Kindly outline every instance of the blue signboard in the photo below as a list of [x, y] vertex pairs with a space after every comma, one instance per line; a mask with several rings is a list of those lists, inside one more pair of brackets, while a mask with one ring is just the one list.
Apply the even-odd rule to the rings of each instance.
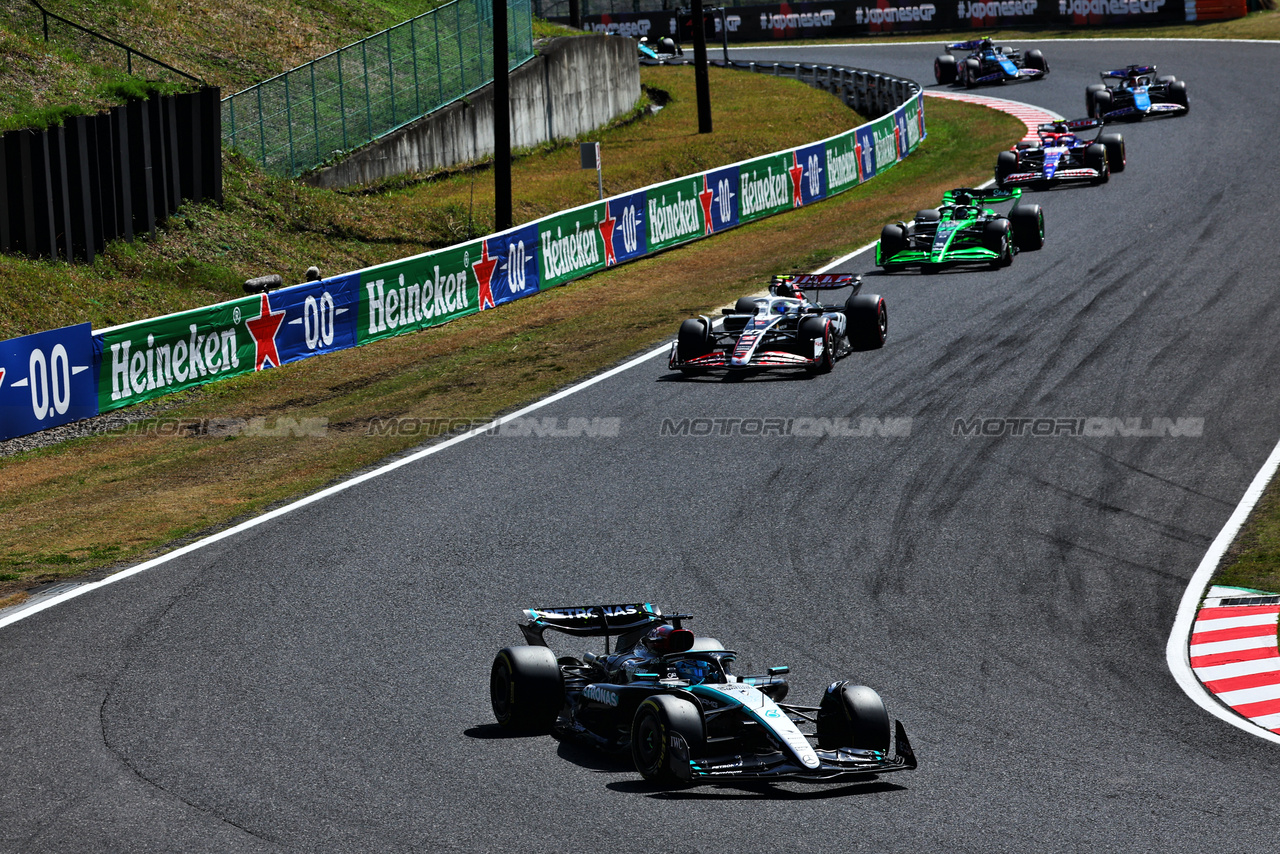
[[538, 223], [537, 222], [486, 239], [488, 257], [498, 260], [491, 279], [491, 291], [496, 306], [527, 296], [538, 293], [540, 286], [537, 254], [539, 235]]
[[274, 336], [275, 346], [282, 363], [294, 362], [309, 356], [356, 346], [357, 340], [360, 276], [357, 272], [270, 292], [267, 296], [272, 315], [284, 311], [284, 319]]
[[92, 332], [89, 323], [32, 334], [0, 342], [0, 441], [65, 424], [99, 414]]
[[794, 150], [796, 163], [802, 169], [800, 184], [802, 203], [806, 205], [827, 197], [826, 147], [823, 142]]
[[630, 195], [611, 198], [607, 201], [608, 219], [613, 221], [611, 242], [606, 239], [606, 263], [609, 267], [616, 263], [623, 263], [648, 253], [645, 216], [646, 206], [646, 194], [642, 191]]
[[709, 209], [703, 211], [713, 231], [717, 232], [737, 226], [739, 222], [739, 172], [737, 166], [727, 168], [706, 173], [704, 177], [705, 191], [709, 193], [706, 204]]

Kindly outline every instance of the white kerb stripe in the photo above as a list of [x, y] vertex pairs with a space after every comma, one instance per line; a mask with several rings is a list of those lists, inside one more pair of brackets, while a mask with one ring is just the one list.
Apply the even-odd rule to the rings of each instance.
[[1261, 614], [1233, 617], [1206, 619], [1198, 620], [1194, 625], [1193, 634], [1208, 631], [1254, 626], [1276, 625], [1278, 613], [1264, 613]]
[[1280, 699], [1280, 684], [1272, 684], [1257, 687], [1223, 692], [1216, 695], [1220, 700], [1230, 706], [1234, 707], [1257, 702]]
[[1280, 726], [1280, 713], [1275, 713], [1252, 718], [1251, 720], [1255, 723], [1267, 729], [1274, 729]]
[[1190, 656], [1194, 658], [1200, 656], [1268, 647], [1277, 648], [1277, 640], [1274, 634], [1261, 637], [1252, 637], [1190, 645]]
[[1223, 679], [1256, 674], [1273, 671], [1280, 675], [1280, 656], [1194, 668], [1195, 673], [1204, 683]]

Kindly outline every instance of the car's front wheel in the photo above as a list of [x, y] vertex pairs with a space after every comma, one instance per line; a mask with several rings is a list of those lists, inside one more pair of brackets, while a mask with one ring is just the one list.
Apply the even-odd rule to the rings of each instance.
[[842, 681], [831, 684], [823, 695], [816, 721], [818, 742], [821, 749], [831, 750], [843, 747], [866, 750], [890, 751], [891, 729], [887, 711], [880, 696], [871, 688]]
[[[711, 352], [713, 348], [710, 332], [707, 322], [701, 318], [691, 318], [682, 322], [678, 332], [677, 345], [677, 357], [680, 362], [685, 362], [697, 357], [705, 355]], [[697, 368], [682, 365], [681, 370], [687, 373], [698, 371]]]
[[526, 734], [545, 734], [551, 731], [564, 704], [565, 697], [561, 672], [554, 654], [549, 648], [540, 646], [505, 647], [496, 656], [491, 669], [490, 690], [492, 708], [498, 724], [508, 731]]
[[1086, 148], [1083, 157], [1086, 168], [1093, 169], [1099, 173], [1095, 183], [1104, 183], [1109, 180], [1110, 174], [1107, 150], [1101, 143], [1094, 143]]
[[664, 785], [675, 785], [689, 781], [689, 759], [700, 751], [705, 739], [705, 730], [700, 712], [690, 701], [667, 694], [655, 694], [641, 702], [633, 719], [631, 734], [632, 756], [637, 769], [648, 781]]
[[1105, 147], [1109, 169], [1113, 173], [1119, 173], [1124, 171], [1127, 161], [1127, 157], [1123, 135], [1118, 133], [1109, 133], [1098, 136], [1098, 141]]

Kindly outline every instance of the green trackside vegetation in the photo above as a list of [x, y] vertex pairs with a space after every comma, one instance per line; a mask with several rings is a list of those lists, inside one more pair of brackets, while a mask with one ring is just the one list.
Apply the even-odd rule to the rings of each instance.
[[[0, 603], [41, 582], [105, 572], [327, 484], [424, 443], [430, 435], [392, 435], [376, 428], [381, 418], [488, 420], [666, 340], [684, 317], [714, 310], [779, 271], [806, 271], [874, 239], [882, 224], [933, 203], [948, 188], [987, 180], [996, 154], [1023, 134], [1022, 124], [1003, 114], [954, 102], [928, 103], [928, 138], [914, 156], [868, 184], [815, 206], [741, 228], [432, 330], [300, 362], [165, 398], [165, 417], [199, 425], [202, 419], [256, 419], [267, 428], [327, 418], [323, 435], [208, 434], [195, 429], [159, 436], [144, 424], [118, 433], [84, 438], [0, 459]], [[487, 168], [351, 194], [317, 191], [266, 178], [232, 158], [226, 205], [182, 212], [157, 239], [113, 248], [106, 259], [85, 268], [0, 258], [2, 297], [22, 303], [22, 331], [77, 320], [119, 322], [237, 294], [244, 277], [269, 270], [299, 272], [318, 259], [330, 273], [420, 251], [429, 222], [440, 233], [491, 230], [492, 178]], [[692, 75], [689, 69], [654, 68], [643, 71], [643, 81], [667, 106], [602, 134], [607, 194], [834, 134], [860, 122], [836, 98], [791, 81], [712, 69], [711, 80], [716, 132], [698, 136]], [[595, 198], [595, 175], [580, 169], [575, 145], [520, 158], [513, 171], [521, 220]], [[42, 307], [19, 292], [32, 289], [31, 276], [60, 308]]]

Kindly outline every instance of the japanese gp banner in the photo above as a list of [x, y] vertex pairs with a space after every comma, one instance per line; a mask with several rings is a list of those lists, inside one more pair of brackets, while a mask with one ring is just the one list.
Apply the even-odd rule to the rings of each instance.
[[358, 343], [364, 343], [436, 325], [479, 311], [482, 299], [486, 307], [494, 307], [493, 288], [494, 274], [501, 261], [501, 256], [490, 252], [490, 244], [502, 242], [490, 238], [368, 269], [360, 273], [361, 289], [358, 320]]
[[33, 334], [0, 342], [0, 441], [58, 426], [98, 414], [94, 368], [93, 341], [90, 324], [82, 324]]

